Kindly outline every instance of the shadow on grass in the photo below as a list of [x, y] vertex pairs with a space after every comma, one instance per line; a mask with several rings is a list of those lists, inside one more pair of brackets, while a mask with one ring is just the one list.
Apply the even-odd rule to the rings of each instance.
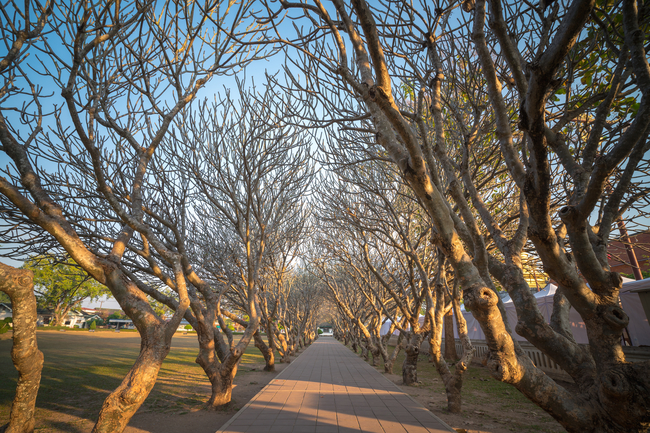
[[[140, 352], [140, 338], [138, 334], [106, 335], [102, 339], [102, 333], [77, 333], [39, 332], [37, 336], [39, 349], [44, 353], [45, 361], [36, 406], [37, 427], [68, 432], [82, 431], [71, 425], [51, 419], [57, 414], [73, 416], [95, 422], [105, 397], [118, 386], [133, 364]], [[181, 412], [202, 407], [209, 397], [210, 384], [203, 371], [195, 361], [198, 350], [196, 339], [174, 338], [171, 350], [162, 366], [155, 386], [142, 407], [145, 412]], [[13, 400], [18, 376], [10, 356], [12, 340], [0, 340], [0, 425], [8, 423], [11, 405]], [[241, 364], [264, 364], [264, 359], [252, 344], [246, 351]], [[45, 414], [50, 411], [56, 414]]]

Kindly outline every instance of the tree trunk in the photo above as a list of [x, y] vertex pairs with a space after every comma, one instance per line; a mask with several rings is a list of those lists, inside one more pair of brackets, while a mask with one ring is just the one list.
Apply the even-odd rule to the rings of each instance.
[[274, 327], [273, 322], [267, 320], [266, 325], [266, 332], [268, 344], [268, 346], [272, 352], [273, 354], [276, 349], [276, 340]]
[[448, 360], [457, 360], [458, 356], [455, 345], [454, 324], [453, 311], [451, 308], [444, 316], [444, 331], [445, 337], [444, 354], [444, 358]]
[[106, 399], [103, 404], [96, 424], [91, 433], [111, 433], [122, 432], [126, 427], [129, 421], [139, 408], [146, 398], [155, 384], [159, 370], [170, 349], [171, 336], [166, 335], [164, 326], [155, 326], [148, 330], [142, 337], [140, 353], [135, 363], [121, 383]]
[[278, 333], [277, 337], [279, 344], [280, 342], [280, 348], [279, 346], [278, 350], [281, 356], [280, 362], [283, 363], [290, 363], [291, 361], [290, 356], [290, 352], [288, 346], [287, 341], [284, 335], [280, 333]]
[[19, 374], [15, 396], [12, 404], [9, 423], [5, 433], [29, 433], [33, 432], [35, 425], [34, 413], [37, 394], [39, 389], [43, 362], [43, 353], [37, 348], [36, 333], [37, 316], [36, 301], [33, 291], [33, 275], [31, 271], [15, 269], [0, 262], [0, 289], [8, 295], [11, 299], [13, 311], [13, 344], [11, 354], [14, 365]]
[[51, 326], [58, 327], [63, 326], [63, 317], [55, 311], [52, 317], [52, 321]]
[[361, 344], [361, 355], [366, 362], [369, 360], [369, 350], [366, 344], [362, 343]]
[[293, 339], [294, 340], [293, 347], [295, 351], [296, 345], [297, 347], [297, 351], [299, 351], [303, 348], [303, 344], [299, 336], [294, 336]]
[[388, 360], [384, 362], [384, 372], [388, 374], [393, 374], [394, 365], [395, 359], [389, 358]]
[[[223, 314], [229, 316], [231, 320], [237, 321], [236, 316], [225, 313], [215, 301], [210, 304], [215, 306], [214, 310], [198, 308], [194, 310], [194, 315], [197, 321], [197, 333], [200, 349], [196, 362], [203, 368], [211, 383], [211, 396], [206, 405], [209, 410], [231, 402], [233, 381], [237, 371], [239, 363], [244, 352], [254, 335], [256, 339], [256, 347], [260, 341], [266, 347], [259, 333], [259, 317], [255, 317], [251, 314], [250, 322], [241, 321], [240, 325], [245, 326], [245, 331], [237, 345], [232, 345], [232, 337], [227, 333], [230, 345], [226, 345], [214, 325], [215, 317], [219, 323], [224, 323]], [[219, 341], [215, 347], [215, 339]]]
[[[221, 344], [224, 346], [217, 350], [219, 347], [215, 340], [214, 329], [207, 325], [206, 318], [195, 311], [195, 316], [197, 319], [197, 326], [195, 327], [199, 344], [199, 353], [195, 362], [201, 366], [211, 383], [211, 394], [210, 398], [206, 404], [207, 408], [213, 408], [220, 405], [219, 401], [224, 400], [230, 401], [231, 390], [223, 383], [220, 367], [221, 363], [220, 360], [224, 360], [228, 354], [229, 349], [221, 337]], [[208, 321], [210, 318], [208, 312]]]
[[265, 364], [264, 371], [273, 372], [275, 371], [275, 360], [273, 351], [270, 347], [266, 345], [261, 336], [258, 330], [254, 335], [254, 342], [255, 346], [262, 354], [265, 360]]
[[[397, 343], [391, 354], [387, 358], [384, 364], [385, 373], [393, 374], [393, 370], [395, 361], [399, 353], [403, 347], [402, 342], [405, 334], [401, 331], [398, 337]], [[386, 348], [388, 347], [387, 343], [388, 343], [390, 337], [386, 339]]]
[[376, 344], [371, 345], [372, 362], [372, 366], [377, 366], [379, 362], [380, 358], [383, 359], [381, 350], [380, 350]]
[[403, 363], [402, 368], [403, 383], [406, 385], [412, 385], [417, 384], [418, 380], [417, 375], [417, 364], [420, 351], [421, 336], [413, 332], [408, 344], [405, 349], [406, 356]]
[[154, 314], [149, 305], [144, 294], [136, 289], [134, 283], [130, 280], [118, 269], [114, 268], [106, 274], [106, 284], [127, 314], [131, 317], [141, 336], [141, 346], [140, 353], [134, 364], [120, 384], [104, 401], [92, 433], [121, 433], [126, 427], [129, 421], [147, 397], [155, 384], [159, 370], [171, 347], [171, 341], [177, 328], [189, 305], [189, 300], [185, 286], [184, 281], [177, 280], [179, 291], [179, 303], [175, 313], [169, 323], [164, 321]]
[[231, 369], [223, 369], [219, 373], [217, 378], [218, 380], [211, 381], [211, 396], [207, 404], [208, 408], [215, 408], [230, 403], [232, 399], [232, 393], [233, 383], [237, 370], [237, 364]]
[[[203, 369], [211, 383], [211, 395], [205, 406], [209, 409], [214, 409], [230, 402], [232, 397], [232, 387], [234, 378], [237, 372], [239, 362], [244, 351], [239, 344], [233, 349], [227, 352], [223, 362], [220, 362], [214, 349], [214, 343], [211, 344], [207, 342], [201, 343], [200, 339], [200, 351], [196, 361]], [[242, 340], [248, 339], [249, 342], [251, 337], [244, 334]]]

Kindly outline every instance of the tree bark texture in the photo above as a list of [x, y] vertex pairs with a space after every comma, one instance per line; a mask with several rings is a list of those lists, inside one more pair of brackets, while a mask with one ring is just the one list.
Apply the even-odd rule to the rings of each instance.
[[230, 403], [232, 399], [232, 393], [233, 383], [237, 370], [237, 365], [235, 367], [229, 370], [224, 369], [218, 372], [219, 378], [218, 380], [211, 381], [211, 396], [207, 404], [208, 407], [215, 408]]
[[418, 380], [417, 373], [417, 364], [420, 351], [420, 347], [422, 340], [422, 335], [420, 334], [412, 333], [409, 342], [404, 350], [406, 355], [402, 366], [402, 371], [403, 383], [406, 385], [412, 385], [417, 384]]
[[33, 275], [31, 271], [16, 269], [0, 263], [0, 289], [10, 297], [12, 303], [13, 317], [13, 343], [11, 355], [13, 363], [19, 374], [15, 396], [12, 404], [9, 423], [5, 433], [30, 433], [34, 431], [35, 423], [34, 413], [37, 394], [39, 389], [44, 358], [42, 352], [37, 348], [36, 333], [37, 315], [36, 300], [33, 290]]
[[[197, 335], [199, 339], [200, 352], [196, 362], [203, 368], [211, 383], [211, 396], [207, 404], [208, 408], [212, 409], [231, 402], [233, 381], [237, 371], [238, 365], [245, 350], [254, 334], [258, 334], [259, 341], [264, 344], [258, 331], [260, 318], [257, 314], [251, 313], [249, 322], [244, 321], [233, 314], [219, 308], [216, 312], [209, 311], [207, 315], [199, 314], [199, 310], [194, 311], [198, 319]], [[214, 326], [214, 313], [219, 317], [225, 315], [246, 328], [238, 344], [233, 346], [221, 348], [221, 360], [217, 355], [215, 343], [217, 332]], [[254, 307], [252, 302], [249, 308]], [[256, 346], [260, 343], [256, 340]]]
[[279, 344], [278, 351], [281, 357], [280, 362], [283, 363], [291, 363], [290, 352], [286, 339], [283, 333], [278, 332], [277, 337]]
[[[385, 373], [393, 374], [393, 370], [395, 361], [400, 352], [403, 348], [404, 333], [400, 331], [396, 345], [394, 349], [391, 354], [387, 358], [384, 364]], [[388, 340], [386, 338], [386, 343]]]
[[[105, 283], [122, 307], [132, 319], [141, 337], [141, 347], [139, 356], [121, 383], [104, 401], [92, 433], [119, 433], [123, 431], [132, 417], [146, 399], [155, 384], [159, 370], [171, 347], [171, 341], [177, 328], [190, 303], [183, 280], [178, 280], [180, 301], [172, 319], [167, 323], [154, 314], [152, 310], [147, 311], [142, 303], [149, 305], [144, 294], [137, 291], [134, 283], [123, 273], [118, 268], [114, 268], [106, 274]], [[181, 272], [179, 267], [177, 274]]]
[[274, 356], [273, 349], [266, 344], [257, 330], [254, 335], [253, 334], [255, 347], [261, 352], [265, 360], [265, 364], [264, 371], [271, 372], [275, 372], [275, 360]]
[[149, 334], [142, 335], [141, 350], [135, 363], [121, 383], [104, 401], [99, 417], [92, 433], [107, 433], [122, 432], [126, 427], [129, 421], [144, 401], [155, 384], [159, 370], [170, 349], [171, 338], [164, 339], [164, 329], [161, 327], [148, 330]]
[[452, 360], [458, 360], [458, 355], [456, 349], [455, 343], [454, 326], [453, 311], [449, 309], [449, 312], [444, 315], [444, 333], [445, 337], [444, 354], [445, 359]]

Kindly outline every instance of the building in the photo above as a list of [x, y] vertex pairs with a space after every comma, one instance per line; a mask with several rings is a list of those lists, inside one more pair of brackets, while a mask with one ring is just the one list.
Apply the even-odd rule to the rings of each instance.
[[0, 320], [2, 320], [6, 318], [12, 318], [12, 311], [11, 304], [4, 303], [0, 303]]
[[109, 319], [108, 322], [108, 327], [111, 328], [115, 328], [116, 330], [123, 329], [135, 329], [135, 327], [131, 319]]
[[[96, 314], [92, 314], [82, 311], [71, 311], [65, 316], [63, 326], [70, 328], [89, 328], [92, 321], [98, 321], [102, 319]], [[37, 309], [37, 326], [51, 326], [54, 319], [54, 314], [53, 310], [47, 309]]]
[[629, 236], [629, 242], [623, 242], [620, 238], [610, 242], [608, 249], [608, 259], [611, 270], [628, 276], [633, 278], [633, 271], [627, 251], [626, 246], [630, 245], [635, 254], [640, 269], [642, 273], [650, 272], [650, 231], [640, 233]]
[[[186, 332], [189, 330], [193, 330], [193, 329], [187, 320], [183, 319], [182, 319], [177, 329], [177, 331], [182, 331]], [[187, 329], [186, 326], [190, 325], [190, 329]]]
[[107, 321], [108, 317], [115, 313], [121, 314], [125, 314], [124, 313], [121, 309], [99, 308], [93, 308], [95, 309], [87, 308], [82, 308], [82, 311], [89, 312], [87, 313], [97, 314], [99, 317], [105, 321]]
[[333, 328], [331, 324], [327, 323], [328, 324], [322, 324], [318, 326], [318, 330], [321, 330], [322, 332], [323, 333], [319, 335], [328, 336], [332, 336], [333, 334]]

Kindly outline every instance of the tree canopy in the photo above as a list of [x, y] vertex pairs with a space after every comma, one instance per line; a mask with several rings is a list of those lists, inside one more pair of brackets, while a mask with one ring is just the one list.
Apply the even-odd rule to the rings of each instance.
[[[629, 318], [618, 301], [622, 280], [608, 262], [608, 244], [627, 230], [648, 229], [650, 149], [650, 13], [647, 2], [623, 0], [504, 1], [500, 0], [424, 1], [213, 1], [41, 2], [35, 0], [19, 5], [9, 2], [0, 6], [5, 52], [1, 60], [0, 149], [7, 163], [0, 170], [1, 239], [6, 257], [67, 255], [84, 275], [56, 278], [57, 264], [34, 269], [60, 293], [75, 293], [85, 275], [106, 286], [143, 337], [142, 353], [120, 386], [108, 396], [94, 432], [122, 431], [151, 389], [182, 318], [198, 332], [198, 361], [211, 383], [210, 407], [229, 403], [238, 362], [250, 340], [263, 352], [267, 371], [274, 369], [274, 347], [287, 362], [294, 351], [312, 342], [324, 313], [333, 322], [336, 336], [391, 371], [398, 351], [405, 350], [404, 383], [416, 383], [418, 354], [424, 339], [445, 386], [451, 411], [460, 411], [463, 376], [475, 353], [460, 312], [461, 302], [481, 324], [489, 351], [487, 366], [494, 378], [509, 384], [549, 413], [568, 431], [626, 432], [647, 430], [650, 396], [650, 362], [627, 363], [621, 342]], [[573, 390], [544, 373], [521, 347], [514, 334], [522, 336], [564, 370], [578, 386]], [[453, 311], [463, 349], [460, 362], [449, 365], [441, 354], [443, 318]], [[540, 282], [552, 279], [558, 286], [550, 322], [544, 320], [533, 294]], [[569, 328], [569, 309], [580, 313], [590, 344], [577, 344]], [[506, 291], [516, 307], [517, 324], [511, 328], [500, 293]], [[282, 70], [261, 74], [264, 59], [283, 63]], [[235, 344], [227, 322], [245, 329], [242, 338]], [[390, 349], [388, 338], [398, 330], [398, 344]], [[388, 337], [379, 330], [390, 322]]]
[[60, 326], [64, 324], [67, 314], [72, 310], [79, 307], [85, 299], [94, 300], [111, 293], [106, 287], [92, 278], [70, 258], [62, 259], [52, 256], [38, 256], [26, 261], [22, 268], [32, 271], [34, 275], [34, 290], [37, 296], [37, 301], [40, 308], [52, 310], [53, 314], [52, 326]]

